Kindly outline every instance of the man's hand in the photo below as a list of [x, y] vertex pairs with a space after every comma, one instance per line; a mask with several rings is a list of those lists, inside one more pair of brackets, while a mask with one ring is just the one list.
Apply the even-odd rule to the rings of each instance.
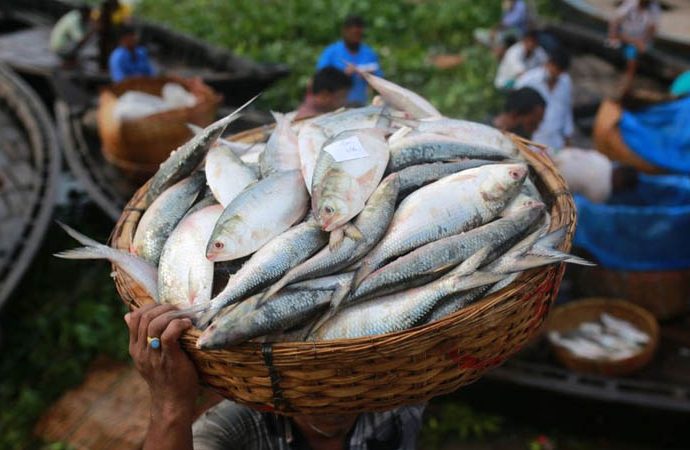
[[352, 76], [357, 70], [356, 66], [351, 63], [347, 63], [345, 69], [344, 68], [344, 73], [349, 76]]
[[[182, 350], [178, 341], [183, 332], [193, 326], [189, 319], [172, 318], [170, 313], [177, 309], [170, 305], [146, 305], [126, 315], [125, 320], [130, 331], [129, 351], [137, 369], [149, 386], [151, 397], [151, 421], [144, 448], [179, 449], [191, 448], [191, 426], [198, 390], [198, 374], [189, 356]], [[147, 341], [148, 337], [160, 339], [160, 347], [156, 349], [151, 347]]]

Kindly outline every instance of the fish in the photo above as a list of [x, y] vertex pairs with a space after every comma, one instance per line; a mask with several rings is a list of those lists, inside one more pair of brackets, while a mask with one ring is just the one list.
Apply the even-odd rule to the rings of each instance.
[[398, 208], [385, 235], [377, 245], [363, 260], [353, 283], [354, 289], [371, 273], [389, 259], [401, 255], [430, 242], [469, 230], [492, 220], [516, 196], [527, 173], [527, 167], [523, 164], [496, 164], [467, 170], [447, 177], [421, 188], [405, 198]]
[[478, 140], [460, 140], [456, 138], [435, 134], [418, 134], [396, 140], [390, 147], [390, 156], [389, 171], [399, 171], [407, 167], [415, 165], [436, 162], [441, 162], [460, 159], [476, 159], [500, 161], [509, 158], [502, 150], [489, 146]]
[[425, 185], [449, 175], [465, 170], [490, 164], [495, 164], [496, 161], [483, 160], [477, 159], [462, 159], [462, 160], [451, 162], [442, 162], [428, 163], [409, 166], [397, 171], [400, 179], [400, 190], [401, 196], [405, 196], [411, 192]]
[[197, 322], [198, 326], [203, 327], [224, 307], [238, 301], [255, 290], [260, 289], [277, 280], [289, 270], [311, 256], [327, 243], [327, 236], [316, 222], [311, 221], [302, 223], [277, 236], [255, 252], [249, 259], [228, 281], [227, 285], [216, 297], [212, 299], [209, 308]]
[[533, 207], [524, 209], [519, 213], [511, 217], [499, 219], [468, 231], [441, 239], [424, 245], [380, 268], [365, 278], [352, 294], [353, 299], [360, 298], [375, 293], [376, 291], [392, 287], [426, 276], [433, 275], [440, 276], [445, 272], [457, 266], [471, 256], [484, 249], [490, 254], [515, 244], [543, 212], [543, 204], [537, 204]]
[[379, 93], [385, 102], [395, 108], [408, 113], [418, 119], [430, 117], [441, 117], [441, 114], [430, 102], [419, 95], [390, 81], [364, 71], [358, 72], [375, 91]]
[[605, 327], [621, 337], [631, 342], [642, 345], [650, 343], [650, 336], [647, 334], [641, 331], [628, 322], [624, 320], [617, 318], [610, 314], [606, 313], [602, 313], [600, 318]]
[[193, 214], [195, 212], [208, 206], [218, 205], [219, 204], [210, 190], [207, 190], [202, 198], [201, 198], [191, 207], [189, 209], [185, 215], [186, 216]]
[[224, 209], [214, 228], [206, 247], [206, 255], [210, 262], [225, 261], [239, 258], [253, 253], [272, 239], [285, 231], [304, 217], [308, 208], [308, 196], [299, 171], [278, 172], [263, 179], [247, 188]]
[[[235, 155], [239, 157], [243, 155], [249, 151], [256, 144], [244, 142], [233, 141], [219, 137], [216, 142], [221, 145], [230, 149]], [[201, 134], [204, 130], [204, 128], [197, 125], [191, 123], [187, 123], [187, 126], [193, 133], [195, 135]]]
[[[363, 210], [366, 202], [379, 184], [388, 164], [389, 152], [383, 133], [368, 129], [343, 132], [320, 152], [314, 171], [312, 183], [312, 212], [324, 230], [330, 232], [346, 224]], [[328, 148], [334, 148], [340, 145], [353, 146], [361, 150], [364, 156], [342, 161], [334, 149], [332, 155]]]
[[203, 172], [195, 172], [187, 178], [183, 179], [166, 190], [151, 203], [142, 216], [137, 226], [131, 245], [130, 252], [144, 259], [157, 266], [165, 242], [176, 226], [192, 206], [205, 182], [205, 176]]
[[333, 291], [339, 288], [343, 285], [349, 285], [354, 277], [354, 272], [346, 272], [333, 275], [328, 275], [323, 277], [315, 278], [287, 285], [285, 289], [296, 290], [331, 290]]
[[[433, 308], [439, 300], [449, 295], [468, 290], [492, 282], [488, 277], [480, 279], [476, 277], [457, 274], [443, 278], [420, 287], [358, 303], [343, 309], [339, 313], [328, 320], [309, 337], [318, 340], [349, 339], [395, 332], [407, 329], [424, 319]], [[494, 275], [494, 282], [505, 275]], [[476, 280], [480, 282], [478, 286]]]
[[266, 177], [272, 173], [300, 169], [300, 158], [298, 148], [298, 141], [297, 134], [292, 130], [290, 122], [285, 115], [275, 112], [271, 112], [276, 122], [276, 126], [268, 141], [264, 150], [259, 158], [260, 169], [262, 177]]
[[490, 285], [485, 285], [447, 297], [438, 302], [426, 319], [424, 323], [432, 323], [442, 319], [464, 308], [485, 296], [491, 287]]
[[150, 181], [146, 196], [146, 205], [150, 205], [159, 195], [169, 187], [191, 174], [194, 170], [203, 160], [211, 146], [222, 134], [228, 125], [240, 117], [240, 113], [256, 99], [258, 94], [229, 115], [215, 122], [204, 129], [201, 133], [194, 136], [187, 142], [173, 151], [170, 155], [162, 164]]
[[96, 241], [82, 234], [70, 227], [62, 223], [58, 222], [68, 235], [72, 237], [85, 247], [65, 251], [54, 254], [55, 257], [67, 259], [106, 259], [115, 265], [133, 279], [144, 291], [149, 297], [158, 303], [158, 281], [157, 268], [152, 264], [142, 258], [138, 257], [127, 252], [111, 248]]
[[222, 205], [214, 205], [202, 209], [184, 218], [177, 226], [168, 239], [162, 251], [158, 269], [159, 291], [159, 298], [161, 303], [177, 305], [183, 307], [199, 303], [204, 304], [210, 300], [212, 290], [214, 271], [213, 263], [206, 258], [205, 251], [208, 240], [215, 224], [223, 211]]
[[320, 151], [324, 144], [329, 138], [324, 129], [312, 121], [302, 127], [298, 134], [298, 150], [300, 158], [300, 168], [304, 183], [310, 195], [312, 187], [312, 179], [315, 165]]
[[205, 161], [205, 169], [208, 185], [216, 199], [224, 208], [248, 186], [258, 181], [258, 178], [254, 172], [242, 162], [229, 147], [221, 144], [216, 144], [209, 151]]
[[406, 126], [413, 129], [407, 136], [413, 136], [416, 134], [437, 134], [446, 136], [468, 142], [481, 142], [485, 145], [502, 150], [508, 158], [521, 158], [520, 152], [512, 140], [501, 131], [488, 125], [470, 121], [444, 117], [438, 118], [428, 118], [420, 120], [411, 120], [397, 117], [393, 117], [392, 121], [398, 124]]
[[541, 201], [533, 197], [528, 196], [521, 192], [513, 199], [499, 215], [501, 217], [508, 217], [518, 213], [526, 208], [529, 208], [535, 205], [544, 205]]
[[257, 337], [289, 329], [307, 321], [328, 304], [332, 291], [328, 290], [321, 291], [315, 290], [297, 290], [280, 293], [269, 302], [258, 308], [255, 303], [259, 300], [260, 296], [255, 296], [239, 304], [237, 308], [232, 309], [216, 318], [199, 337], [196, 344], [199, 349], [208, 349], [227, 348]]
[[251, 148], [240, 157], [241, 161], [248, 167], [254, 170], [256, 176], [259, 178], [261, 174], [259, 163], [262, 154], [265, 150], [266, 144], [262, 142], [258, 142], [253, 144], [252, 144]]
[[385, 178], [370, 197], [365, 207], [355, 220], [354, 224], [361, 232], [364, 238], [360, 240], [356, 240], [346, 237], [341, 245], [335, 250], [326, 247], [306, 261], [287, 272], [283, 277], [267, 290], [266, 297], [271, 296], [287, 285], [303, 280], [331, 274], [346, 267], [369, 252], [383, 236], [393, 216], [399, 189], [398, 174], [391, 174]]

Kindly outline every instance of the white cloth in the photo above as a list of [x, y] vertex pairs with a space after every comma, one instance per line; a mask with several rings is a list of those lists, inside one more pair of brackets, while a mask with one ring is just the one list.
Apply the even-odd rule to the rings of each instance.
[[519, 41], [509, 48], [506, 52], [498, 67], [497, 73], [494, 82], [495, 86], [499, 89], [510, 88], [512, 83], [521, 75], [530, 70], [541, 66], [546, 63], [548, 57], [544, 49], [538, 47], [527, 57], [523, 42]]
[[644, 37], [647, 30], [650, 26], [657, 26], [660, 18], [661, 10], [660, 5], [654, 0], [647, 9], [640, 10], [638, 6], [638, 0], [625, 0], [620, 7], [616, 10], [615, 17], [620, 24], [622, 36], [638, 39]]
[[575, 148], [566, 148], [553, 157], [555, 163], [566, 182], [571, 192], [581, 194], [593, 202], [598, 203], [605, 203], [611, 194], [612, 188], [612, 178], [613, 164], [607, 157], [594, 150], [587, 150]]
[[197, 102], [196, 97], [182, 86], [176, 83], [166, 83], [162, 89], [162, 97], [161, 97], [138, 91], [128, 91], [119, 97], [115, 106], [113, 114], [117, 120], [133, 120], [147, 116], [179, 108], [186, 108], [194, 106]]
[[531, 70], [520, 76], [516, 82], [515, 88], [530, 87], [538, 91], [543, 97], [547, 104], [543, 120], [532, 137], [533, 141], [549, 146], [554, 150], [561, 150], [565, 145], [565, 139], [571, 137], [574, 132], [574, 126], [572, 106], [572, 82], [570, 76], [562, 72], [552, 90], [547, 83], [548, 76], [547, 69], [543, 66]]

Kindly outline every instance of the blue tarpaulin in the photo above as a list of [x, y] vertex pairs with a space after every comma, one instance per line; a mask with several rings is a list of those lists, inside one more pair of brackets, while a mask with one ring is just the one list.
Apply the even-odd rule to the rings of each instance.
[[632, 112], [624, 111], [619, 124], [620, 131], [624, 140], [628, 147], [649, 163], [673, 173], [690, 174], [690, 95], [674, 101], [652, 106], [640, 111]]
[[578, 215], [578, 223], [574, 244], [590, 252], [602, 266], [613, 269], [639, 271], [672, 270], [690, 268], [690, 177], [680, 176], [657, 176], [641, 175], [638, 186], [634, 189], [621, 194], [616, 194], [605, 204], [596, 204], [579, 195], [575, 196]]

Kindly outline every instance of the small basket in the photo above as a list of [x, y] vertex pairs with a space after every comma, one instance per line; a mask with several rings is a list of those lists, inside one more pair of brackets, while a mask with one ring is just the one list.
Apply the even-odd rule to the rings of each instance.
[[597, 151], [603, 154], [613, 161], [617, 161], [643, 172], [650, 174], [658, 174], [665, 173], [663, 170], [651, 164], [639, 156], [629, 148], [623, 139], [619, 129], [618, 124], [622, 114], [622, 107], [617, 103], [611, 100], [603, 100], [595, 118], [593, 133], [594, 144]]
[[[191, 80], [175, 77], [135, 77], [107, 87], [101, 91], [97, 116], [99, 133], [102, 144], [102, 152], [105, 158], [131, 178], [137, 180], [144, 180], [152, 175], [173, 150], [188, 140], [193, 135], [186, 124], [191, 123], [201, 126], [207, 126], [215, 120], [218, 107], [223, 98], [199, 80]], [[119, 120], [114, 117], [114, 111], [118, 98], [126, 92], [134, 90], [160, 96], [163, 86], [170, 81], [181, 85], [196, 97], [197, 102], [193, 107], [175, 109], [150, 115], [136, 120]]]
[[[235, 401], [265, 411], [274, 411], [285, 415], [306, 414], [353, 413], [390, 410], [407, 404], [418, 404], [478, 380], [485, 372], [499, 365], [523, 347], [539, 330], [557, 294], [564, 268], [562, 264], [525, 272], [510, 286], [437, 322], [390, 334], [344, 340], [266, 344], [248, 342], [225, 350], [201, 351], [194, 346], [200, 331], [190, 329], [182, 338], [182, 345], [196, 364], [202, 381], [222, 395]], [[530, 146], [528, 141], [512, 137], [538, 176], [537, 184], [551, 209], [553, 230], [567, 224], [567, 238], [560, 248], [568, 252], [575, 228], [575, 211], [571, 195], [553, 163], [539, 148]], [[114, 229], [112, 243], [115, 248], [128, 250], [141, 215], [147, 184], [132, 198]], [[122, 300], [132, 309], [153, 301], [124, 273], [115, 267], [115, 282]], [[265, 140], [266, 128], [260, 128], [234, 137], [248, 142]]]
[[584, 322], [597, 321], [603, 313], [607, 313], [617, 318], [627, 321], [650, 336], [650, 341], [639, 354], [619, 361], [600, 361], [579, 357], [562, 347], [551, 344], [556, 357], [564, 366], [575, 371], [580, 372], [613, 376], [622, 376], [631, 374], [645, 367], [652, 359], [658, 346], [659, 338], [659, 326], [654, 316], [644, 309], [629, 302], [622, 300], [599, 297], [585, 299], [577, 300], [556, 308], [549, 318], [545, 327], [545, 333], [556, 331], [562, 333], [572, 330]]

